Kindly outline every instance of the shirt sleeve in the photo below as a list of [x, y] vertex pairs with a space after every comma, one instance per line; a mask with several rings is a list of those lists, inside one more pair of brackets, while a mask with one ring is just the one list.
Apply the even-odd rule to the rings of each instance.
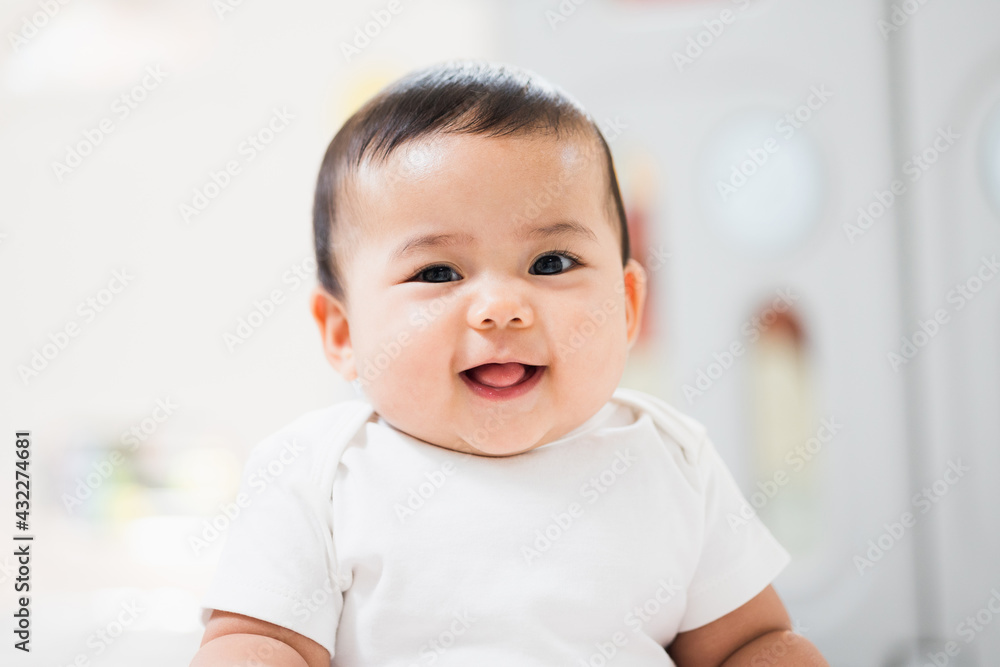
[[343, 603], [343, 593], [333, 569], [334, 557], [328, 507], [324, 506], [318, 480], [322, 462], [314, 443], [294, 435], [279, 432], [257, 445], [252, 451], [242, 473], [239, 494], [229, 506], [230, 514], [238, 513], [225, 531], [225, 541], [215, 574], [201, 603], [202, 620], [205, 624], [214, 608], [250, 616], [290, 629], [319, 643], [333, 655], [336, 634]]
[[697, 465], [704, 495], [705, 521], [700, 557], [688, 591], [688, 604], [678, 631], [683, 632], [702, 626], [740, 607], [766, 588], [791, 560], [790, 555], [777, 541], [745, 500], [730, 472], [718, 454], [709, 438], [703, 437]]

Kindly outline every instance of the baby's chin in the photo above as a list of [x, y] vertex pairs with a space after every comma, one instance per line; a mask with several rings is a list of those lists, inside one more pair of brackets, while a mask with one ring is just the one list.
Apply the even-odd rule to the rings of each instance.
[[378, 415], [395, 429], [417, 439], [441, 448], [486, 457], [507, 457], [525, 453], [561, 438], [598, 410], [599, 405], [588, 410], [582, 406], [571, 413], [551, 409], [545, 402], [533, 403], [530, 407], [517, 409], [502, 403], [480, 410], [470, 411], [465, 405], [447, 409], [431, 410], [410, 402], [379, 401], [384, 397], [376, 395], [370, 398]]
[[461, 437], [457, 436], [454, 446], [448, 448], [481, 456], [496, 457], [502, 457], [513, 456], [524, 453], [559, 439], [571, 429], [558, 430], [554, 427], [546, 432], [539, 432], [537, 421], [529, 420], [524, 429], [518, 429], [508, 426], [500, 430], [484, 435], [481, 430], [476, 432], [471, 436]]
[[494, 442], [474, 442], [461, 441], [459, 451], [481, 456], [494, 457], [504, 457], [513, 456], [527, 452], [545, 443], [542, 441], [533, 441], [514, 440], [516, 441]]
[[480, 428], [468, 433], [420, 432], [419, 427], [411, 430], [394, 425], [394, 427], [430, 444], [446, 449], [486, 457], [507, 457], [524, 453], [555, 439], [536, 432], [538, 423], [527, 425], [532, 429], [517, 429], [508, 424], [504, 424], [500, 428], [490, 431]]

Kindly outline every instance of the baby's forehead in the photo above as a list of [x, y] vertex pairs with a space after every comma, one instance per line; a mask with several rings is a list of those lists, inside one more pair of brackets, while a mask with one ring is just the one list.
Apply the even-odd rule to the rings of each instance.
[[[439, 133], [403, 142], [382, 159], [369, 158], [353, 169], [341, 188], [338, 245], [356, 251], [372, 242], [393, 242], [414, 232], [385, 221], [388, 193], [405, 192], [401, 200], [426, 205], [430, 197], [442, 210], [453, 200], [470, 202], [473, 207], [481, 203], [468, 192], [481, 190], [491, 196], [500, 192], [509, 206], [500, 216], [503, 221], [512, 223], [518, 219], [541, 227], [553, 201], [565, 200], [569, 192], [583, 193], [570, 205], [586, 207], [589, 219], [597, 215], [606, 219], [620, 244], [621, 234], [601, 139], [579, 132], [564, 132], [560, 134], [536, 132], [495, 137], [468, 133]], [[509, 177], [513, 185], [508, 189], [494, 190], [495, 181]], [[411, 209], [395, 209], [400, 216], [408, 216]], [[432, 215], [425, 226], [433, 228], [435, 219]], [[519, 225], [503, 225], [514, 233]]]
[[345, 198], [356, 204], [357, 222], [363, 223], [389, 199], [425, 204], [428, 196], [443, 204], [463, 198], [474, 206], [489, 207], [497, 196], [503, 196], [512, 218], [520, 214], [533, 217], [572, 190], [590, 196], [596, 193], [610, 193], [606, 164], [599, 145], [593, 138], [576, 134], [544, 134], [535, 132], [496, 137], [470, 133], [439, 133], [406, 142], [396, 147], [384, 158], [373, 157], [362, 161], [347, 180]]
[[449, 161], [460, 168], [475, 162], [488, 162], [500, 156], [514, 158], [525, 166], [581, 172], [593, 167], [602, 168], [604, 163], [601, 147], [595, 137], [579, 132], [567, 132], [557, 133], [525, 132], [497, 137], [478, 134], [441, 132], [407, 141], [396, 147], [383, 159], [369, 159], [362, 162], [357, 171], [358, 176], [374, 176], [389, 184], [404, 179], [419, 179], [427, 177], [436, 172], [453, 177], [459, 176], [462, 172], [448, 169]]

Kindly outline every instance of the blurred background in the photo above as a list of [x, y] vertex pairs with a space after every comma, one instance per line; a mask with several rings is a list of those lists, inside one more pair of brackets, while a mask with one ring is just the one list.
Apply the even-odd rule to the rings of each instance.
[[299, 415], [353, 395], [324, 360], [306, 299], [315, 281], [309, 222], [316, 173], [327, 144], [346, 117], [380, 87], [417, 66], [466, 55], [504, 61], [536, 71], [577, 98], [598, 121], [613, 151], [632, 229], [634, 253], [652, 275], [649, 311], [622, 384], [657, 394], [704, 423], [754, 508], [795, 559], [775, 583], [799, 629], [839, 666], [1000, 664], [1000, 279], [1000, 13], [996, 0], [844, 0], [824, 3], [789, 0], [387, 0], [356, 2], [216, 0], [4, 0], [0, 18], [6, 43], [0, 49], [0, 422], [10, 541], [0, 552], [0, 613], [12, 628], [17, 570], [13, 554], [15, 430], [31, 430], [32, 653], [14, 651], [8, 628], [0, 662], [13, 665], [186, 665], [201, 641], [198, 604], [214, 569], [243, 462], [254, 443]]

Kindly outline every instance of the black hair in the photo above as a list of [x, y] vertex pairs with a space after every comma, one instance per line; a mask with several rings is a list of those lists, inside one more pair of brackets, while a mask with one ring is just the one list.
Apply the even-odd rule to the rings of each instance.
[[630, 257], [627, 222], [610, 150], [596, 123], [578, 102], [534, 73], [513, 66], [477, 60], [453, 60], [415, 71], [387, 86], [369, 100], [346, 121], [329, 144], [318, 174], [313, 211], [313, 232], [319, 282], [329, 294], [344, 301], [346, 295], [331, 242], [334, 236], [339, 197], [347, 178], [359, 168], [363, 161], [384, 162], [402, 143], [443, 132], [495, 136], [538, 133], [582, 133], [594, 136], [604, 154], [610, 199], [608, 206], [616, 212], [619, 222], [623, 267]]

